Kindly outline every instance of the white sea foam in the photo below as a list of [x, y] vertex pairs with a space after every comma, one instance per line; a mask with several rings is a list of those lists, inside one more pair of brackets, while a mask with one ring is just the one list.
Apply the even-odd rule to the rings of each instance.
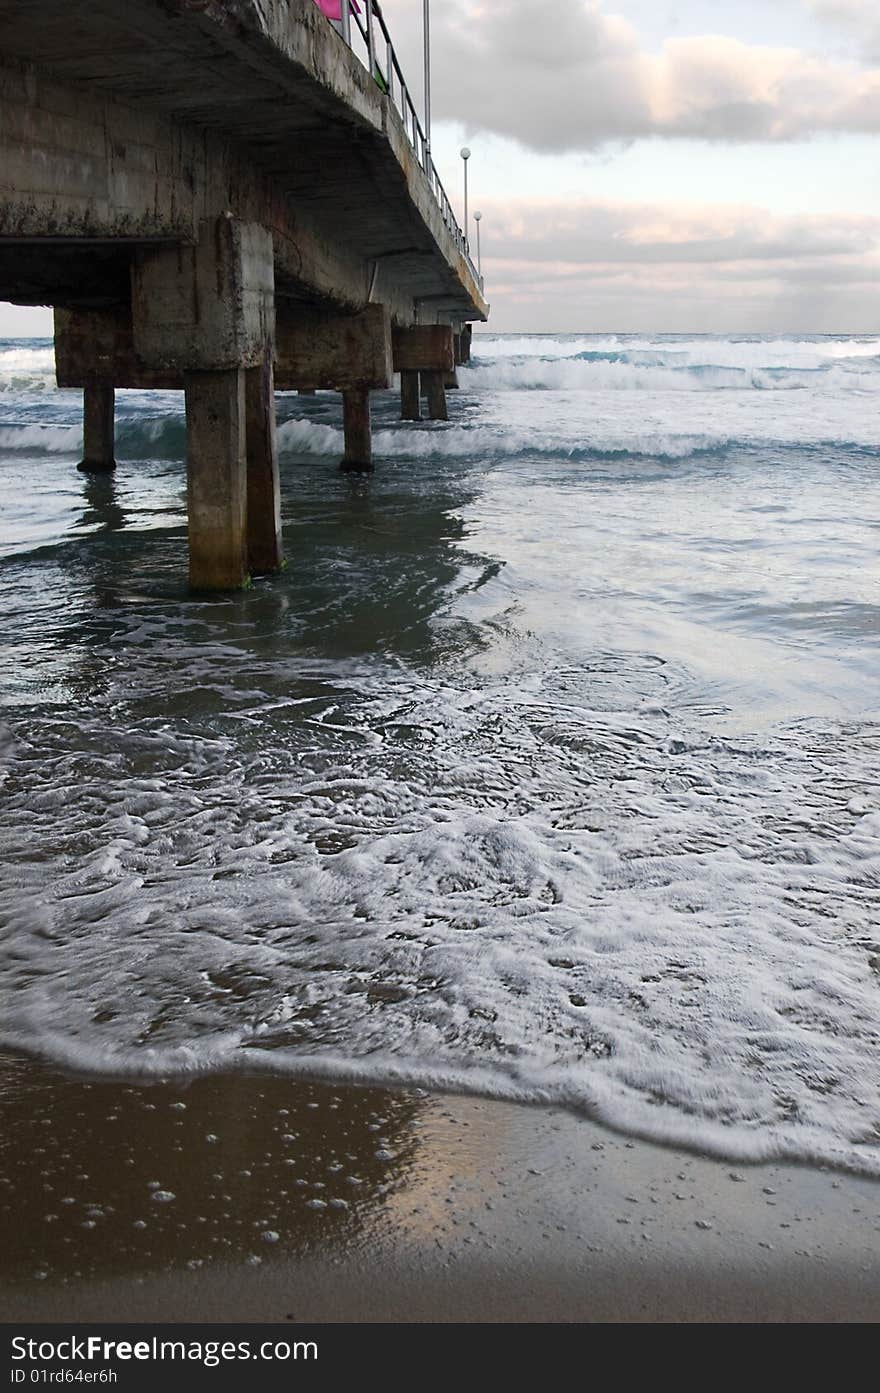
[[[682, 459], [729, 444], [727, 436], [712, 433], [679, 435], [650, 432], [593, 431], [588, 439], [567, 438], [550, 432], [538, 439], [528, 427], [517, 430], [500, 425], [467, 427], [425, 422], [420, 428], [376, 430], [373, 435], [373, 452], [378, 458], [493, 459], [535, 453], [555, 456], [628, 454], [655, 458]], [[283, 453], [340, 457], [345, 446], [341, 429], [307, 420], [292, 420], [283, 424], [278, 431], [279, 446]]]
[[[376, 477], [351, 491], [329, 465], [343, 453], [337, 397], [281, 404], [304, 414], [279, 426], [292, 566], [232, 601], [184, 599], [181, 400], [135, 394], [119, 398], [120, 468], [108, 490], [90, 488], [68, 465], [81, 443], [77, 395], [10, 393], [3, 405], [0, 448], [22, 543], [5, 568], [1, 836], [7, 873], [0, 892], [2, 1040], [82, 1068], [140, 1075], [243, 1067], [464, 1089], [579, 1108], [631, 1132], [743, 1159], [808, 1158], [880, 1176], [880, 1028], [877, 1023], [880, 893], [877, 533], [880, 340], [673, 340], [622, 336], [486, 340], [479, 336], [447, 423], [399, 424], [392, 394], [374, 397]], [[32, 499], [21, 489], [23, 453], [44, 454]], [[164, 520], [147, 539], [142, 519]]]
[[557, 359], [504, 357], [497, 361], [460, 368], [461, 385], [468, 390], [559, 390], [574, 391], [607, 390], [637, 392], [665, 390], [671, 392], [764, 391], [824, 390], [880, 393], [880, 370], [860, 371], [838, 365], [806, 368], [747, 367], [709, 362], [692, 364], [671, 362], [659, 354], [655, 361], [641, 361], [633, 354], [624, 359], [567, 357]]
[[0, 348], [0, 393], [7, 391], [31, 391], [52, 390], [55, 385], [55, 365], [54, 350], [52, 346], [34, 346], [15, 345]]
[[537, 358], [552, 361], [571, 359], [584, 355], [600, 358], [631, 360], [646, 359], [652, 363], [687, 366], [714, 365], [748, 369], [785, 368], [808, 369], [874, 358], [880, 362], [880, 337], [844, 338], [822, 337], [759, 337], [725, 338], [714, 336], [566, 335], [494, 335], [479, 331], [472, 340], [472, 358], [480, 363], [486, 360], [498, 361], [510, 358]]
[[79, 425], [23, 423], [5, 426], [0, 424], [0, 453], [12, 454], [19, 453], [70, 453], [81, 452], [82, 442], [82, 429]]
[[[34, 730], [11, 759], [6, 799], [24, 851], [3, 902], [10, 995], [1, 1038], [82, 1066], [138, 1075], [247, 1066], [463, 1088], [578, 1107], [619, 1127], [745, 1159], [800, 1156], [880, 1174], [876, 976], [869, 962], [880, 873], [880, 807], [874, 798], [850, 810], [866, 739], [827, 724], [812, 729], [808, 761], [793, 741], [691, 740], [664, 715], [585, 708], [566, 698], [551, 672], [521, 690], [420, 685], [380, 672], [351, 678], [334, 711], [295, 706], [281, 716], [293, 743], [286, 757], [276, 743], [271, 775], [230, 736], [202, 741], [175, 729], [124, 731], [83, 723], [68, 754], [63, 727]], [[240, 713], [258, 726], [279, 719], [278, 705], [252, 691]], [[333, 769], [309, 771], [326, 725], [340, 733]], [[195, 661], [200, 683], [221, 677], [203, 657]], [[51, 786], [42, 781], [46, 749], [56, 749]]]

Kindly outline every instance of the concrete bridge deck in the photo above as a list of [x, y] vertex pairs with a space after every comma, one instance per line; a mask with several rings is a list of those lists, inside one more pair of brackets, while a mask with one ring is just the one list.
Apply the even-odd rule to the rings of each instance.
[[390, 386], [393, 369], [402, 372], [403, 415], [418, 415], [420, 373], [435, 415], [444, 415], [443, 378], [466, 353], [468, 323], [488, 316], [482, 288], [408, 103], [400, 110], [311, 0], [94, 0], [72, 7], [68, 0], [0, 0], [0, 299], [55, 306], [58, 384], [85, 389], [85, 468], [113, 467], [113, 389], [118, 386], [185, 386], [187, 395], [191, 578], [198, 586], [238, 585], [250, 570], [279, 564], [273, 389], [335, 387], [344, 393], [347, 465], [370, 465], [369, 390]]

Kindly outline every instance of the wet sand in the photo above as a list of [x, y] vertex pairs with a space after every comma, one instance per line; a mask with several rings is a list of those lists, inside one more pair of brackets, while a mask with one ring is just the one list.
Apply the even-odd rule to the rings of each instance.
[[9, 1321], [403, 1322], [408, 1321], [873, 1321], [880, 1317], [880, 1183], [810, 1167], [729, 1164], [626, 1139], [568, 1113], [480, 1099], [308, 1083], [270, 1076], [225, 1076], [147, 1084], [72, 1078], [33, 1060], [3, 1054], [0, 1058], [0, 1228], [0, 1318]]

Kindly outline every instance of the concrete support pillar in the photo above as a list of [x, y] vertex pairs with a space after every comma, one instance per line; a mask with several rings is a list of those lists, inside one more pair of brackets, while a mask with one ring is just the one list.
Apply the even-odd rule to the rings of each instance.
[[343, 411], [345, 451], [341, 466], [344, 471], [355, 472], [364, 472], [372, 469], [372, 451], [369, 388], [359, 385], [347, 388], [343, 392]]
[[77, 467], [84, 472], [109, 472], [115, 469], [115, 390], [113, 384], [105, 379], [86, 383], [84, 390], [83, 415], [83, 431], [84, 441], [83, 458]]
[[[258, 377], [274, 351], [274, 243], [272, 230], [258, 223], [246, 223], [229, 214], [200, 222], [195, 245], [140, 247], [132, 264], [132, 346], [136, 358], [155, 374], [182, 374], [186, 396], [190, 565], [190, 584], [205, 591], [242, 587], [249, 575], [248, 498], [248, 441], [246, 395], [253, 403], [250, 447], [255, 495], [252, 534], [254, 556], [278, 564], [275, 450], [270, 415], [271, 377]], [[258, 371], [246, 394], [245, 375], [250, 368]]]
[[454, 369], [444, 374], [443, 380], [443, 384], [446, 390], [455, 389], [459, 388], [458, 372]]
[[422, 380], [427, 389], [428, 409], [429, 419], [444, 421], [448, 420], [448, 415], [443, 372], [434, 370], [421, 373]]
[[248, 368], [244, 371], [245, 393], [247, 479], [247, 563], [250, 574], [265, 574], [279, 570], [283, 559], [282, 544], [280, 488], [277, 449], [273, 368], [271, 360], [259, 366]]
[[407, 419], [419, 419], [419, 383], [422, 394], [427, 397], [429, 418], [435, 420], [448, 420], [444, 378], [455, 370], [452, 325], [422, 325], [395, 329], [392, 336], [394, 369], [401, 374], [402, 418]]
[[401, 420], [421, 420], [420, 399], [420, 376], [417, 370], [403, 369], [400, 374], [401, 406]]
[[242, 369], [184, 372], [187, 427], [189, 554], [189, 581], [195, 589], [216, 590], [239, 588], [245, 583], [248, 574], [246, 527], [247, 501], [245, 383]]

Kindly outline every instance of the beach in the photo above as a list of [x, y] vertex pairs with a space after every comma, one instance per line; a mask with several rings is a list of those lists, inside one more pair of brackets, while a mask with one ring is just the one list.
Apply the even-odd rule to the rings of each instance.
[[176, 392], [119, 392], [115, 475], [80, 475], [81, 394], [56, 390], [50, 341], [0, 343], [3, 645], [0, 781], [3, 1166], [3, 1302], [7, 1320], [652, 1321], [876, 1319], [880, 1223], [878, 661], [877, 561], [880, 340], [863, 336], [477, 335], [447, 422], [400, 422], [397, 394], [374, 392], [375, 474], [342, 475], [339, 396], [277, 397], [287, 569], [234, 595], [196, 595], [187, 588], [183, 399]]
[[559, 1110], [455, 1096], [301, 1083], [272, 1076], [225, 1076], [143, 1085], [72, 1078], [25, 1058], [2, 1059], [2, 1318], [8, 1322], [696, 1322], [875, 1321], [880, 1313], [880, 1186], [871, 1180], [806, 1166], [736, 1165], [627, 1138]]

